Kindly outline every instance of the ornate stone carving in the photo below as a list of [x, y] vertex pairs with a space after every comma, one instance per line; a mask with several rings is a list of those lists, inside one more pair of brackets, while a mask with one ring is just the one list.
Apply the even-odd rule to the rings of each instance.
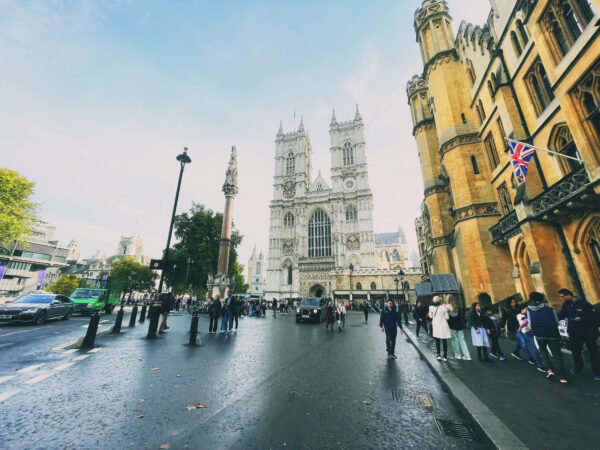
[[442, 156], [449, 151], [461, 145], [476, 143], [480, 142], [479, 136], [476, 132], [475, 134], [460, 135], [453, 138], [442, 144], [439, 151]]
[[456, 223], [466, 220], [478, 217], [493, 216], [500, 216], [497, 203], [484, 203], [474, 204], [457, 209], [452, 211], [452, 215]]
[[236, 195], [239, 191], [237, 181], [238, 172], [237, 169], [237, 151], [235, 146], [232, 146], [230, 159], [226, 173], [226, 177], [222, 189], [226, 196], [232, 196]]
[[295, 185], [294, 181], [290, 180], [287, 180], [283, 186], [283, 195], [285, 199], [290, 199], [294, 198], [296, 194]]
[[427, 197], [434, 194], [448, 192], [448, 187], [445, 185], [440, 185], [439, 184], [429, 187], [424, 190], [424, 196]]
[[436, 55], [425, 64], [423, 73], [426, 74], [426, 77], [429, 78], [429, 74], [431, 70], [435, 69], [439, 65], [441, 65], [449, 63], [458, 59], [458, 57], [455, 49], [451, 49], [441, 52], [437, 53]]
[[411, 80], [407, 83], [407, 93], [410, 98], [413, 94], [414, 94], [422, 90], [426, 90], [427, 89], [427, 85], [425, 80], [419, 75], [414, 75]]
[[293, 240], [285, 240], [283, 241], [282, 250], [282, 254], [288, 256], [293, 255], [294, 249], [294, 244]]
[[418, 30], [427, 20], [433, 16], [440, 15], [449, 15], [449, 10], [445, 0], [426, 0], [422, 5], [415, 13], [415, 20], [414, 22], [415, 30]]
[[445, 235], [447, 236], [443, 236], [433, 237], [431, 239], [431, 249], [436, 248], [434, 247], [446, 246], [450, 245], [450, 241], [453, 235]]
[[352, 234], [347, 237], [346, 242], [346, 248], [349, 250], [360, 250], [360, 240], [358, 235], [356, 234]]

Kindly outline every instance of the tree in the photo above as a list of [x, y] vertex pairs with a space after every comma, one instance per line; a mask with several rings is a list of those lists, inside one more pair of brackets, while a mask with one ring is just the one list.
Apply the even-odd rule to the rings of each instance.
[[4, 168], [0, 168], [0, 247], [5, 246], [13, 241], [25, 239], [31, 235], [33, 231], [33, 226], [38, 222], [37, 215], [37, 205], [30, 200], [34, 190], [34, 183], [21, 176], [17, 172]]
[[[175, 217], [175, 237], [180, 240], [169, 251], [169, 260], [176, 262], [176, 268], [165, 272], [165, 280], [176, 294], [188, 293], [203, 298], [206, 294], [206, 283], [209, 274], [215, 274], [217, 269], [223, 215], [212, 211], [199, 204], [193, 204], [191, 210]], [[228, 274], [233, 277], [236, 284], [235, 291], [240, 293], [244, 286], [243, 267], [237, 263], [237, 247], [242, 242], [242, 237], [235, 228], [232, 232]]]
[[111, 265], [110, 279], [123, 282], [123, 291], [124, 297], [128, 292], [130, 297], [133, 292], [146, 292], [150, 291], [154, 288], [156, 279], [158, 275], [149, 268], [138, 262], [130, 256], [127, 256], [122, 259], [115, 259]]
[[78, 288], [80, 284], [81, 278], [75, 275], [71, 274], [67, 274], [62, 276], [48, 287], [47, 290], [50, 292], [67, 296], [70, 296], [74, 290]]

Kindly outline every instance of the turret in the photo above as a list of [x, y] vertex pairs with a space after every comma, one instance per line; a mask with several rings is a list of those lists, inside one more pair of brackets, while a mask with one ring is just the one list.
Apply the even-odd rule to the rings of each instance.
[[407, 85], [407, 93], [411, 110], [413, 122], [413, 126], [416, 127], [426, 121], [433, 121], [433, 115], [428, 104], [427, 86], [425, 80], [419, 75], [414, 75]]
[[415, 13], [415, 18], [414, 25], [424, 64], [426, 64], [437, 55], [454, 49], [454, 43], [451, 25], [451, 17], [445, 0], [424, 0], [421, 7]]

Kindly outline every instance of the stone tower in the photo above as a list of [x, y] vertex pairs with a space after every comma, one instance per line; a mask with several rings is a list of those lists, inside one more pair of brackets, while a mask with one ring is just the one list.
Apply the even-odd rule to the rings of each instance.
[[[496, 302], [512, 294], [510, 287], [492, 281], [509, 277], [513, 267], [510, 258], [491, 243], [490, 229], [497, 221], [500, 214], [492, 186], [485, 181], [490, 179], [491, 172], [471, 107], [470, 84], [467, 74], [458, 57], [452, 36], [451, 19], [446, 2], [442, 0], [425, 0], [416, 12], [414, 25], [424, 64], [423, 77], [415, 77], [409, 84], [408, 94], [410, 98], [416, 137], [423, 166], [426, 194], [423, 217], [432, 231], [431, 241], [427, 247], [431, 249], [431, 273], [451, 272], [452, 264], [448, 259], [451, 248], [456, 275], [467, 299], [472, 303], [479, 292], [488, 292]], [[440, 211], [450, 208], [452, 224]], [[425, 103], [422, 94], [429, 100]]]

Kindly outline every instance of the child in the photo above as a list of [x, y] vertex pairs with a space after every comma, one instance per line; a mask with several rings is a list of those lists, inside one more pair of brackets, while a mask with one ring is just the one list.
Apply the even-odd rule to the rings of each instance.
[[502, 361], [507, 360], [503, 353], [500, 347], [499, 342], [499, 338], [500, 320], [495, 316], [491, 307], [486, 307], [485, 310], [484, 324], [485, 328], [489, 331], [489, 336], [491, 344], [491, 349], [490, 356], [491, 356]]
[[491, 362], [488, 355], [487, 347], [489, 347], [489, 343], [488, 336], [489, 330], [486, 330], [483, 324], [483, 319], [481, 311], [481, 305], [476, 302], [472, 304], [470, 317], [471, 329], [471, 335], [473, 344], [477, 349], [478, 359], [481, 361]]
[[543, 365], [539, 352], [536, 347], [534, 339], [527, 317], [527, 305], [523, 305], [520, 309], [520, 313], [516, 315], [519, 325], [516, 335], [518, 341], [515, 346], [511, 355], [517, 359], [522, 359], [520, 356], [520, 349], [522, 349], [530, 364], [536, 365], [538, 370], [545, 373], [546, 371]]

